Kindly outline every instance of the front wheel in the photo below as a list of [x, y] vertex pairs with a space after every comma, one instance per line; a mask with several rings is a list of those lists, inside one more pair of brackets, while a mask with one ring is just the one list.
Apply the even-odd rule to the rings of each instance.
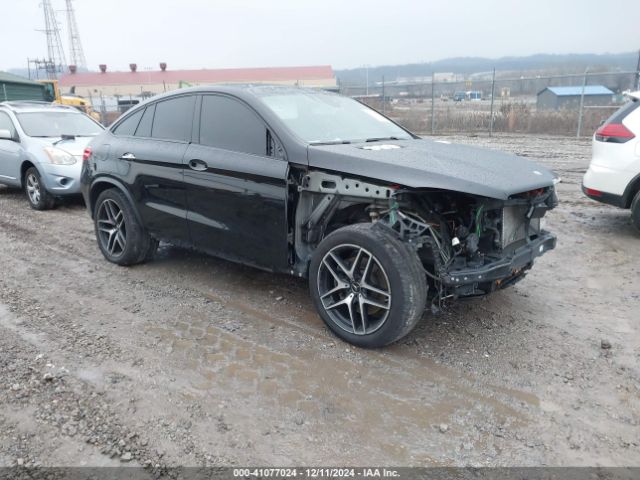
[[398, 340], [408, 334], [421, 318], [425, 308], [427, 295], [426, 279], [416, 254], [391, 232], [378, 225], [370, 224], [356, 224], [339, 229], [327, 236], [320, 244], [314, 253], [310, 265], [309, 275], [310, 291], [315, 307], [329, 328], [339, 337], [348, 342], [361, 347], [372, 348], [385, 346]]
[[43, 183], [40, 175], [37, 169], [32, 167], [25, 172], [24, 183], [24, 187], [27, 198], [31, 207], [36, 210], [48, 210], [54, 207], [55, 203], [55, 199], [46, 189]]

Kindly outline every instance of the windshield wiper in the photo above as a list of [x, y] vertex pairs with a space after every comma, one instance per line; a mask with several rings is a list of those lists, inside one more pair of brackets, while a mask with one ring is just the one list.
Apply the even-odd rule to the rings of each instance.
[[353, 142], [346, 140], [340, 140], [336, 141], [318, 142], [311, 142], [310, 145], [314, 146], [333, 145], [346, 144], [350, 144]]
[[374, 142], [392, 140], [401, 140], [397, 137], [392, 136], [390, 137], [386, 137], [372, 138], [366, 139], [366, 142]]
[[61, 142], [67, 140], [75, 140], [77, 136], [68, 134], [62, 134], [60, 139], [54, 142], [53, 141], [53, 145], [56, 145]]

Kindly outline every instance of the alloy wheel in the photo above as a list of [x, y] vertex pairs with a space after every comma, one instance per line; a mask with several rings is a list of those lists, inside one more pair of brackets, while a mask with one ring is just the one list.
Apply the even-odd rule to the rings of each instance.
[[26, 183], [27, 193], [32, 204], [34, 205], [38, 205], [40, 201], [41, 197], [41, 189], [39, 180], [35, 174], [31, 173], [26, 177]]
[[378, 259], [369, 251], [356, 245], [343, 244], [334, 247], [324, 256], [318, 270], [318, 293], [324, 309], [334, 323], [342, 329], [356, 335], [369, 335], [383, 326], [389, 316], [392, 298], [390, 284], [387, 274]]
[[98, 235], [103, 249], [113, 257], [118, 257], [122, 255], [126, 247], [126, 228], [123, 211], [114, 200], [109, 199], [105, 199], [100, 206], [98, 212], [97, 217]]

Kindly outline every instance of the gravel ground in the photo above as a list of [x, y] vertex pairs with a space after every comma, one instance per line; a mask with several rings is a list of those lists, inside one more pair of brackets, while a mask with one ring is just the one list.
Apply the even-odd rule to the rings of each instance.
[[30, 210], [21, 192], [0, 188], [0, 466], [145, 465], [159, 473], [174, 465], [408, 465], [435, 466], [640, 465], [640, 352], [639, 235], [632, 230], [627, 212], [584, 199], [578, 188], [590, 154], [589, 142], [567, 138], [502, 136], [493, 138], [446, 137], [456, 141], [512, 151], [538, 160], [561, 174], [560, 206], [548, 215], [546, 227], [559, 235], [558, 248], [540, 259], [528, 277], [514, 287], [487, 298], [461, 302], [438, 316], [427, 314], [416, 330], [400, 343], [380, 351], [359, 350], [335, 339], [314, 313], [303, 280], [273, 275], [165, 245], [154, 262], [129, 269], [107, 264], [97, 248], [90, 219], [79, 200], [67, 201], [50, 213]]

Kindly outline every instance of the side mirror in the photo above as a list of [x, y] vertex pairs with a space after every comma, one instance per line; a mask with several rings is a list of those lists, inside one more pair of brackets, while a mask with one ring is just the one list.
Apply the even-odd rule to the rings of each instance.
[[13, 141], [14, 140], [14, 136], [12, 134], [10, 130], [4, 129], [0, 129], [0, 140], [9, 140]]

